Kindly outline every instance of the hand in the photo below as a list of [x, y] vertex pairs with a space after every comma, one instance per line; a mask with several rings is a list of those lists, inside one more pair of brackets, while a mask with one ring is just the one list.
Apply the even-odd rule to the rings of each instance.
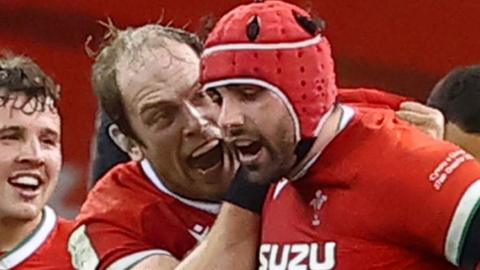
[[437, 139], [444, 139], [444, 132], [445, 120], [443, 114], [438, 110], [427, 106], [420, 103], [407, 101], [402, 103], [399, 110], [395, 113], [398, 117], [414, 125], [421, 130], [426, 133]]

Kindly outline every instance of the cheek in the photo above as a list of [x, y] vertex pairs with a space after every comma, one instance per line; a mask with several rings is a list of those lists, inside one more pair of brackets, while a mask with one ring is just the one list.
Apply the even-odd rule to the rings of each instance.
[[13, 165], [15, 159], [18, 154], [19, 149], [17, 146], [13, 145], [8, 145], [2, 144], [0, 147], [0, 174], [3, 174], [8, 173], [9, 168]]
[[147, 147], [146, 151], [150, 156], [154, 156], [158, 159], [168, 160], [169, 159], [179, 151], [177, 150], [181, 147], [182, 137], [181, 130], [174, 125], [166, 129], [154, 132], [148, 132], [148, 136], [145, 136], [145, 142]]
[[12, 162], [8, 162], [3, 159], [3, 158], [4, 157], [0, 158], [0, 184], [2, 184], [6, 181], [10, 174], [11, 170], [11, 166]]
[[221, 107], [210, 100], [208, 100], [197, 106], [196, 107], [196, 108], [202, 116], [204, 116], [211, 119], [217, 119], [220, 114], [221, 110]]
[[47, 155], [46, 161], [46, 165], [51, 176], [56, 175], [58, 175], [62, 166], [63, 161], [63, 157], [60, 149], [52, 151], [50, 151]]
[[279, 100], [275, 99], [267, 103], [259, 110], [258, 117], [262, 123], [259, 123], [263, 129], [276, 138], [276, 141], [286, 142], [291, 143], [295, 143], [294, 133], [295, 135], [294, 126], [294, 121], [291, 116], [288, 112], [287, 108]]

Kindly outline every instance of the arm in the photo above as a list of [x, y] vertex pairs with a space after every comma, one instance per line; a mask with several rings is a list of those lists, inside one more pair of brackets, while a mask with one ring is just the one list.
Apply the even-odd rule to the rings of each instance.
[[256, 268], [257, 262], [256, 257], [260, 219], [258, 215], [229, 203], [224, 203], [221, 211], [208, 237], [185, 258], [182, 262], [178, 262], [173, 256], [163, 256], [155, 255], [144, 259], [135, 265], [131, 270], [148, 270], [152, 269], [165, 270], [196, 270], [200, 269], [217, 270], [252, 270]]
[[[260, 219], [258, 213], [262, 207], [263, 200], [268, 190], [268, 185], [244, 184], [244, 178], [238, 176], [232, 185], [225, 199], [233, 203], [225, 202], [217, 219], [208, 237], [188, 256], [177, 266], [176, 260], [167, 252], [148, 246], [138, 246], [142, 242], [138, 236], [133, 233], [135, 229], [118, 224], [112, 228], [106, 224], [96, 227], [89, 224], [89, 230], [87, 234], [85, 227], [77, 232], [72, 242], [76, 244], [71, 252], [73, 256], [81, 257], [88, 253], [89, 263], [87, 267], [76, 269], [94, 269], [101, 260], [102, 264], [99, 269], [133, 269], [137, 270], [146, 269], [209, 270], [221, 269], [242, 270], [256, 269], [256, 257]], [[106, 234], [114, 234], [116, 239], [106, 239]], [[100, 251], [101, 256], [97, 256], [96, 251]], [[128, 222], [128, 224], [135, 224], [135, 222]], [[235, 204], [242, 205], [241, 207], [233, 205]], [[91, 245], [93, 241], [95, 248]]]
[[205, 241], [188, 256], [175, 270], [195, 270], [199, 269], [220, 270], [226, 269], [233, 270], [252, 270], [257, 268], [257, 251], [259, 239], [260, 225], [260, 214], [262, 210], [264, 201], [268, 192], [269, 184], [256, 184], [249, 181], [247, 171], [241, 167], [237, 172], [235, 178], [225, 196], [223, 206], [210, 234]]
[[[382, 205], [375, 209], [375, 216], [383, 217], [376, 220], [375, 231], [382, 232], [378, 237], [398, 245], [419, 250], [426, 254], [447, 260], [454, 265], [468, 269], [473, 269], [480, 259], [480, 219], [478, 210], [480, 205], [480, 166], [470, 154], [447, 142], [429, 139], [425, 136], [416, 136], [402, 140], [410, 142], [417, 141], [413, 147], [399, 143], [395, 145], [395, 151], [390, 151], [391, 161], [380, 164], [393, 173], [388, 179], [389, 184], [380, 187], [378, 182], [372, 181], [375, 186], [375, 195], [371, 199], [375, 205]], [[373, 171], [372, 176], [377, 172]]]
[[354, 89], [339, 89], [337, 98], [339, 102], [343, 103], [362, 107], [385, 108], [385, 109], [398, 110], [401, 103], [407, 101], [412, 100], [411, 98], [402, 96], [389, 92], [374, 89], [360, 88], [356, 88]]
[[72, 265], [74, 269], [81, 270], [104, 269], [109, 270], [138, 269], [156, 269], [173, 270], [178, 263], [174, 257], [168, 251], [150, 246], [140, 240], [140, 237], [136, 237], [134, 233], [127, 230], [106, 224], [102, 224], [95, 223], [77, 227], [72, 233], [68, 242], [68, 250], [72, 258]]
[[200, 269], [219, 270], [227, 269], [232, 270], [252, 270], [256, 268], [256, 257], [259, 235], [260, 219], [259, 215], [229, 203], [224, 203], [215, 224], [206, 240], [204, 241], [184, 260], [180, 264], [175, 270], [196, 270]]
[[174, 270], [175, 268], [179, 263], [174, 257], [170, 256], [163, 256], [156, 255], [149, 257], [139, 262], [134, 266], [129, 269], [134, 270], [145, 270], [149, 269]]
[[388, 92], [372, 89], [358, 88], [356, 89], [339, 89], [338, 100], [343, 103], [359, 106], [382, 108], [386, 108], [395, 110], [398, 117], [414, 125], [421, 130], [435, 138], [443, 140], [445, 120], [441, 112], [435, 109], [417, 102], [411, 101], [411, 98], [401, 96]]

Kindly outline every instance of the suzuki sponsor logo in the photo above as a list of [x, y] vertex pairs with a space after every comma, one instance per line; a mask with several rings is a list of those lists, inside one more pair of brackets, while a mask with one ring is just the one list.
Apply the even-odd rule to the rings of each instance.
[[326, 270], [333, 269], [336, 264], [336, 242], [327, 242], [323, 244], [315, 243], [300, 243], [280, 245], [276, 244], [261, 244], [259, 252], [259, 261], [260, 265], [259, 270]]

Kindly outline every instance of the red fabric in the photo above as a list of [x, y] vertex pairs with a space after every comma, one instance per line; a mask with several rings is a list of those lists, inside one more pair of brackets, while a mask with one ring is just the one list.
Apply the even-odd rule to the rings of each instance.
[[[294, 108], [300, 123], [300, 129], [302, 137], [312, 137], [321, 117], [330, 109], [335, 100], [337, 92], [335, 81], [334, 64], [331, 54], [330, 44], [326, 38], [319, 33], [323, 37], [320, 43], [301, 48], [287, 49], [264, 49], [230, 50], [204, 55], [202, 59], [201, 81], [205, 83], [230, 78], [252, 78], [267, 82], [279, 88], [285, 95]], [[265, 2], [239, 6], [223, 16], [207, 39], [206, 44], [207, 49], [219, 45], [244, 43], [255, 44], [274, 44], [306, 41], [314, 37], [301, 27], [294, 17], [293, 12], [309, 17], [307, 12], [293, 5], [280, 1], [267, 1]], [[247, 26], [256, 15], [259, 22], [260, 28], [257, 39], [251, 43], [246, 32]]]
[[400, 104], [406, 101], [414, 101], [414, 98], [406, 97], [387, 92], [380, 90], [375, 89], [359, 88], [353, 89], [339, 89], [337, 99], [340, 103], [351, 104], [356, 106], [365, 107], [363, 106], [370, 107], [383, 108], [395, 110], [399, 110]]
[[[293, 250], [307, 254], [299, 264], [313, 270], [312, 262], [324, 262], [325, 269], [392, 270], [401, 269], [422, 270], [457, 269], [448, 263], [444, 255], [446, 235], [454, 212], [465, 190], [480, 177], [480, 165], [474, 161], [473, 157], [450, 143], [433, 139], [405, 123], [396, 119], [392, 110], [356, 108], [356, 117], [327, 147], [307, 174], [299, 180], [289, 183], [272, 197], [280, 183], [272, 187], [264, 206], [260, 263], [272, 263], [272, 257], [278, 256], [278, 263], [285, 252], [285, 263], [298, 266], [292, 259], [298, 255]], [[313, 208], [319, 205], [318, 194], [322, 194], [321, 207]], [[326, 268], [326, 263], [334, 264], [334, 268]], [[452, 166], [457, 161], [458, 167]]]
[[86, 225], [88, 236], [100, 259], [100, 269], [105, 269], [112, 263], [133, 253], [149, 250], [165, 250], [180, 260], [197, 244], [197, 240], [188, 232], [198, 224], [206, 230], [214, 223], [215, 215], [184, 204], [175, 198], [157, 189], [145, 175], [138, 162], [130, 162], [115, 167], [101, 179], [90, 193], [85, 203], [82, 207], [77, 226]]
[[73, 268], [71, 264], [71, 258], [67, 248], [67, 244], [68, 238], [75, 224], [71, 221], [64, 220], [60, 218], [57, 222], [57, 224], [54, 230], [40, 248], [25, 261], [11, 270], [55, 270], [62, 269], [68, 270]]

